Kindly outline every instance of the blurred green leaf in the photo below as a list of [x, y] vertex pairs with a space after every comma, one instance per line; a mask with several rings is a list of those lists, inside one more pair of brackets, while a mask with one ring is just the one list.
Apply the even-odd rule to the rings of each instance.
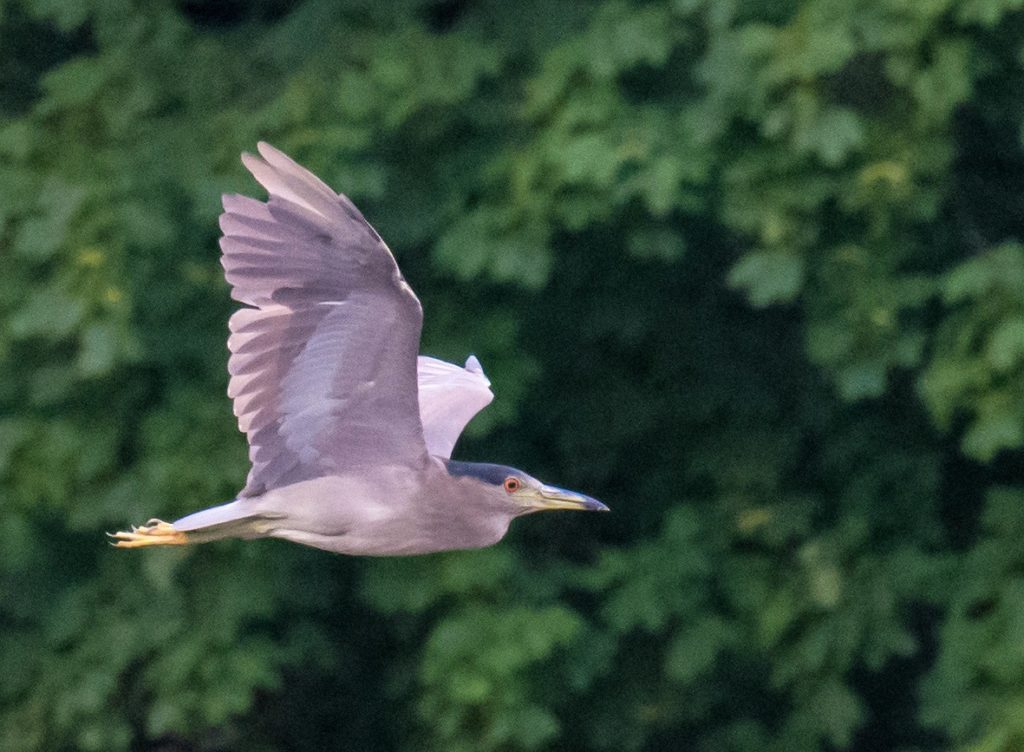
[[713, 665], [729, 633], [728, 627], [719, 620], [712, 617], [705, 617], [700, 620], [685, 627], [684, 632], [677, 636], [667, 651], [665, 670], [668, 677], [687, 683], [692, 682], [710, 669]]
[[764, 307], [772, 304], [793, 302], [799, 294], [804, 280], [804, 263], [799, 257], [784, 251], [773, 251], [766, 250], [748, 252], [731, 269], [728, 276], [728, 282], [731, 287], [744, 290], [751, 304], [756, 307]]

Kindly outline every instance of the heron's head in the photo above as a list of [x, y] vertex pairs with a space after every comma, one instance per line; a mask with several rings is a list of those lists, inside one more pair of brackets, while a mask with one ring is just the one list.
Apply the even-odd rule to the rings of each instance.
[[609, 511], [608, 507], [596, 499], [580, 493], [548, 485], [517, 469], [501, 465], [450, 461], [447, 465], [450, 476], [468, 479], [480, 485], [482, 493], [509, 509], [514, 516], [540, 511], [557, 510]]

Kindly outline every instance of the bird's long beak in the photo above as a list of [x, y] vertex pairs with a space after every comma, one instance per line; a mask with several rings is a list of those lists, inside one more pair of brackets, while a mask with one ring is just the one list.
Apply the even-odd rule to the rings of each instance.
[[527, 495], [529, 505], [534, 511], [557, 510], [610, 511], [606, 505], [594, 498], [575, 492], [552, 486], [545, 485]]

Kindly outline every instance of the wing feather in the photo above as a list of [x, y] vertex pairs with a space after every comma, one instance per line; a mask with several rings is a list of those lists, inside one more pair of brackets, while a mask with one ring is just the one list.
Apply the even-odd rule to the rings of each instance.
[[390, 251], [354, 205], [278, 150], [261, 142], [259, 156], [243, 155], [243, 163], [270, 194], [267, 203], [243, 196], [225, 195], [220, 219], [222, 262], [234, 299], [250, 307], [240, 309], [229, 319], [229, 393], [240, 428], [248, 437], [252, 466], [243, 496], [254, 496], [281, 485], [372, 464], [416, 464], [425, 461], [426, 451], [419, 414], [417, 390], [417, 355], [422, 316], [420, 304], [402, 277]]
[[430, 454], [449, 459], [454, 446], [468, 422], [494, 399], [490, 384], [475, 356], [471, 356], [463, 367], [425, 356], [419, 356], [418, 363], [419, 405], [425, 441]]

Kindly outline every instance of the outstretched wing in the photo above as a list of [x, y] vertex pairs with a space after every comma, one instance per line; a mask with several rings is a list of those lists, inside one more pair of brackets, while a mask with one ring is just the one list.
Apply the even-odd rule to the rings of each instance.
[[242, 196], [224, 195], [220, 221], [222, 261], [233, 298], [251, 307], [238, 310], [229, 320], [229, 389], [240, 428], [248, 437], [252, 467], [242, 496], [255, 496], [282, 485], [371, 465], [417, 465], [427, 460], [417, 399], [417, 357], [422, 318], [421, 306], [402, 276], [389, 249], [348, 198], [333, 191], [312, 174], [269, 144], [259, 143], [260, 158], [243, 153], [242, 162], [270, 194], [266, 203]]
[[494, 399], [490, 384], [475, 356], [469, 356], [464, 368], [428, 356], [420, 356], [418, 360], [419, 406], [425, 442], [430, 454], [449, 459], [454, 446], [468, 422]]

